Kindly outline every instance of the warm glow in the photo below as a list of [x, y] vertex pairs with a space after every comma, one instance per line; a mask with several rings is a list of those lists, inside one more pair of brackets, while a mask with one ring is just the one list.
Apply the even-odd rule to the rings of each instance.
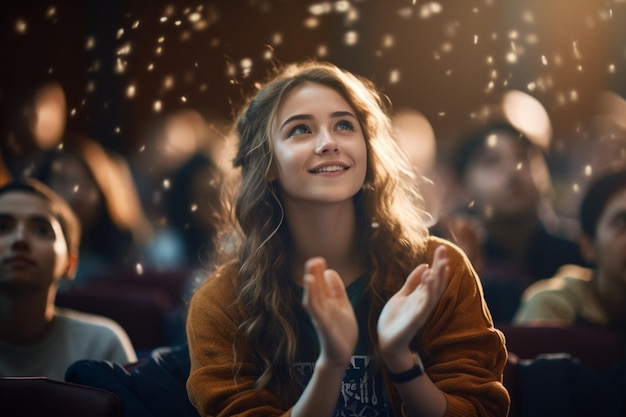
[[516, 128], [525, 133], [528, 138], [544, 149], [548, 149], [552, 134], [552, 128], [548, 113], [542, 104], [535, 98], [524, 92], [517, 90], [511, 90], [504, 95], [503, 102], [503, 110], [506, 117]]
[[40, 88], [37, 92], [34, 98], [34, 109], [35, 117], [31, 129], [34, 137], [41, 149], [50, 149], [56, 146], [60, 141], [65, 129], [67, 118], [67, 111], [65, 94], [61, 85], [57, 83], [50, 83]]

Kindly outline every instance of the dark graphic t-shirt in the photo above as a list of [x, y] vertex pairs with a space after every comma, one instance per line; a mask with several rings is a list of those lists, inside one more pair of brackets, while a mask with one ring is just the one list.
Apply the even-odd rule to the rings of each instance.
[[[393, 417], [390, 400], [385, 388], [380, 367], [374, 367], [374, 357], [369, 349], [370, 341], [367, 325], [367, 303], [361, 303], [367, 277], [362, 277], [347, 287], [347, 292], [356, 314], [359, 327], [359, 336], [358, 343], [349, 365], [344, 374], [341, 390], [333, 417]], [[302, 315], [299, 320], [304, 334], [301, 340], [296, 368], [296, 372], [304, 388], [311, 378], [319, 352], [319, 343], [314, 329], [307, 315]]]

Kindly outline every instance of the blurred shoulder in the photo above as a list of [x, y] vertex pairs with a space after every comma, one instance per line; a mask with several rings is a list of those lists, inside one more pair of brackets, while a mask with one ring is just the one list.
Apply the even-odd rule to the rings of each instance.
[[90, 327], [101, 327], [118, 329], [122, 327], [115, 321], [108, 317], [67, 308], [63, 308], [57, 307], [55, 310], [55, 320], [62, 325], [66, 326], [83, 327], [87, 328]]
[[469, 262], [467, 256], [459, 246], [448, 240], [437, 236], [432, 235], [427, 238], [425, 254], [425, 261], [430, 263], [433, 258], [436, 248], [442, 245], [446, 247], [448, 252], [448, 256], [451, 264], [455, 265], [458, 264], [465, 264]]

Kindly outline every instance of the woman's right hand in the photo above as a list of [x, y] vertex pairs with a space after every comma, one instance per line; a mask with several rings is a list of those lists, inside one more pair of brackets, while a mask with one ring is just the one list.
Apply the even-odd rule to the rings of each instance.
[[320, 257], [310, 259], [306, 262], [303, 281], [304, 285], [303, 305], [310, 316], [317, 332], [320, 342], [321, 349], [320, 358], [329, 365], [346, 368], [353, 354], [358, 338], [358, 327], [353, 308], [348, 298], [343, 282], [336, 271], [328, 268], [325, 260]]

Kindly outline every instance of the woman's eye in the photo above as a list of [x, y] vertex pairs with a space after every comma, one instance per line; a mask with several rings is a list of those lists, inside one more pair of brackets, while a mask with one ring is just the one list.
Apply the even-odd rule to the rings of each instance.
[[352, 122], [345, 120], [343, 120], [339, 122], [336, 124], [338, 130], [354, 130], [354, 126]]
[[290, 136], [299, 135], [304, 134], [311, 133], [311, 130], [305, 125], [298, 125], [291, 129], [289, 135]]

